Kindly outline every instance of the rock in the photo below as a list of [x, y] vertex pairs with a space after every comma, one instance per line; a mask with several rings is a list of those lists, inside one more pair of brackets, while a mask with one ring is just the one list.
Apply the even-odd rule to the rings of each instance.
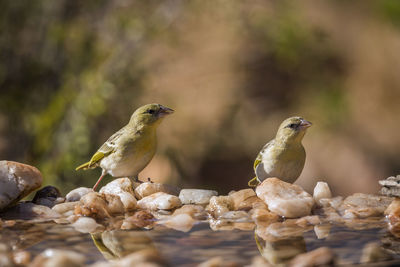
[[205, 205], [209, 203], [211, 197], [216, 196], [219, 194], [215, 191], [211, 190], [195, 189], [182, 189], [179, 194], [179, 197], [183, 205], [184, 204], [192, 204]]
[[87, 217], [79, 217], [71, 226], [75, 228], [75, 230], [76, 230], [83, 233], [92, 233], [98, 231], [100, 231], [104, 229], [104, 227], [96, 222], [93, 218]]
[[135, 209], [137, 204], [136, 198], [134, 197], [134, 193], [131, 180], [128, 178], [119, 178], [109, 183], [105, 186], [100, 189], [99, 193], [101, 193], [107, 195], [114, 195], [119, 197], [126, 211], [131, 211]]
[[229, 194], [233, 202], [233, 209], [236, 210], [250, 210], [253, 206], [254, 202], [259, 201], [261, 201], [256, 195], [253, 189], [244, 189], [239, 191], [235, 192]]
[[395, 176], [397, 177], [392, 176], [387, 178], [385, 180], [381, 180], [380, 179], [379, 184], [382, 185], [381, 192], [381, 194], [389, 196], [395, 196], [400, 197], [400, 175]]
[[264, 201], [268, 206], [269, 210], [281, 216], [289, 218], [295, 218], [309, 215], [314, 204], [314, 200], [311, 195], [306, 192], [299, 186], [284, 182], [277, 178], [268, 178], [261, 183], [256, 189], [256, 193], [258, 197]]
[[270, 264], [266, 259], [261, 256], [258, 255], [258, 256], [253, 257], [253, 258], [250, 265], [247, 267], [272, 267], [274, 266]]
[[316, 225], [321, 224], [321, 220], [320, 220], [319, 216], [315, 215], [311, 216], [307, 216], [300, 218], [296, 220], [296, 224], [300, 226], [305, 227], [311, 225]]
[[102, 262], [97, 263], [89, 266], [94, 267], [118, 267], [122, 266], [124, 267], [131, 266], [135, 266], [156, 267], [169, 266], [165, 260], [161, 256], [157, 250], [153, 248], [146, 248], [130, 254], [120, 259], [111, 261], [106, 263]]
[[60, 192], [56, 187], [52, 186], [47, 186], [37, 191], [32, 201], [32, 203], [49, 207], [50, 208], [57, 204], [62, 203], [65, 201]]
[[142, 209], [157, 210], [170, 210], [181, 206], [182, 205], [180, 199], [176, 196], [167, 194], [167, 193], [162, 192], [158, 192], [143, 198], [137, 202], [137, 206]]
[[292, 267], [303, 267], [324, 266], [334, 266], [335, 258], [335, 256], [331, 249], [327, 247], [321, 247], [319, 248], [309, 252], [298, 255], [292, 260], [290, 262], [289, 266]]
[[366, 263], [381, 262], [385, 261], [390, 260], [393, 258], [388, 252], [381, 247], [379, 243], [374, 242], [370, 242], [365, 245], [362, 251], [362, 254], [360, 259], [360, 263]]
[[335, 209], [336, 211], [342, 205], [343, 201], [343, 197], [341, 196], [336, 196], [338, 197], [330, 198], [323, 198], [319, 199], [319, 204], [323, 207], [331, 207]]
[[387, 208], [384, 212], [388, 220], [388, 224], [390, 232], [397, 237], [400, 237], [400, 200], [399, 198], [395, 198]]
[[144, 228], [153, 225], [155, 220], [153, 215], [150, 213], [146, 211], [138, 211], [132, 216], [125, 218], [121, 226], [121, 229], [127, 229]]
[[10, 208], [3, 212], [1, 216], [4, 218], [15, 219], [27, 220], [46, 221], [56, 219], [60, 217], [58, 213], [46, 206], [38, 205], [28, 202], [21, 202], [16, 205]]
[[17, 202], [41, 186], [42, 182], [42, 176], [39, 170], [35, 167], [20, 163], [11, 161], [0, 161], [0, 210], [5, 208]]
[[347, 197], [343, 202], [339, 208], [339, 212], [343, 217], [347, 219], [360, 218], [364, 218], [376, 216], [382, 216], [385, 210], [389, 205], [394, 198], [383, 196], [372, 195], [370, 194], [356, 193], [352, 195]]
[[[17, 251], [13, 253], [13, 260], [17, 265], [22, 266], [26, 266], [30, 263], [31, 259], [31, 253], [27, 251]], [[2, 266], [1, 263], [0, 266]]]
[[322, 205], [320, 203], [320, 199], [325, 198], [326, 198], [330, 199], [332, 196], [332, 194], [328, 185], [326, 182], [317, 182], [313, 192], [313, 197], [315, 201], [318, 205]]
[[12, 267], [16, 266], [15, 263], [13, 259], [13, 254], [12, 256], [11, 248], [7, 245], [3, 243], [0, 243], [0, 266], [3, 267]]
[[192, 228], [196, 221], [190, 215], [186, 214], [177, 214], [179, 215], [174, 215], [165, 220], [162, 220], [158, 222], [158, 224], [162, 224], [169, 228], [184, 232], [187, 232], [192, 229]]
[[158, 192], [164, 192], [164, 193], [177, 196], [179, 192], [179, 189], [173, 186], [159, 183], [149, 182], [143, 182], [135, 188], [134, 192], [137, 199], [141, 199], [148, 196]]
[[91, 192], [94, 192], [92, 188], [80, 187], [75, 189], [74, 189], [67, 194], [66, 197], [66, 202], [74, 202], [78, 201], [85, 195]]
[[175, 210], [173, 214], [174, 215], [183, 214], [187, 214], [193, 218], [199, 220], [203, 220], [207, 218], [207, 214], [204, 207], [200, 205], [185, 205], [180, 208]]
[[256, 231], [257, 235], [261, 237], [265, 240], [273, 240], [282, 239], [301, 236], [303, 235], [303, 233], [313, 229], [313, 227], [311, 226], [300, 226], [296, 224], [296, 220], [290, 220], [290, 219], [283, 222], [276, 222], [271, 224], [266, 227], [261, 227], [256, 229]]
[[74, 214], [74, 212], [75, 206], [79, 204], [79, 201], [74, 201], [76, 202], [66, 202], [58, 204], [52, 207], [52, 210], [56, 212], [62, 216], [63, 217], [67, 217]]
[[29, 267], [51, 267], [55, 266], [60, 267], [77, 267], [84, 266], [85, 259], [84, 255], [78, 253], [73, 251], [62, 250], [54, 249], [47, 249], [37, 256], [35, 258]]
[[220, 220], [224, 220], [238, 222], [243, 222], [251, 220], [247, 212], [243, 211], [228, 211], [228, 212], [221, 214], [219, 217]]
[[110, 213], [108, 210], [107, 203], [104, 198], [104, 196], [96, 192], [92, 192], [83, 196], [75, 207], [74, 214], [84, 216], [97, 218], [101, 219], [104, 218], [111, 217]]
[[206, 208], [207, 211], [211, 213], [211, 214], [214, 218], [218, 218], [221, 215], [233, 209], [233, 201], [231, 197], [229, 196], [212, 196], [210, 200], [209, 204]]

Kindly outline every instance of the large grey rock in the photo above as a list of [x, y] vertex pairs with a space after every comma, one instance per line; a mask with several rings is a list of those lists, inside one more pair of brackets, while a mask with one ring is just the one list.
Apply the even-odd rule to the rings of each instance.
[[16, 162], [10, 161], [0, 161], [0, 210], [17, 202], [26, 196], [33, 191], [41, 186], [42, 182], [42, 176], [39, 170], [32, 166]]

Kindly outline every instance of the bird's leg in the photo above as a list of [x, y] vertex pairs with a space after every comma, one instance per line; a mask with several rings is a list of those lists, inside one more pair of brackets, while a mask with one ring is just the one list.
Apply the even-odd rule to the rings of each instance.
[[101, 176], [99, 178], [96, 183], [93, 187], [92, 189], [95, 191], [98, 185], [106, 174], [106, 172], [103, 168]]

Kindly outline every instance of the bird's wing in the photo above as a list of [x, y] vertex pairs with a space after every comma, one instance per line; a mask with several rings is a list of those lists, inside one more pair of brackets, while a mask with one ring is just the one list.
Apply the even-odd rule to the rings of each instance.
[[90, 167], [97, 164], [105, 157], [114, 152], [116, 148], [116, 144], [118, 140], [123, 134], [125, 131], [125, 127], [124, 127], [112, 135], [98, 150], [92, 157], [90, 161], [89, 162], [89, 166], [87, 167]]
[[255, 173], [257, 178], [261, 177], [265, 177], [266, 173], [264, 168], [264, 164], [262, 163], [262, 159], [263, 155], [267, 149], [268, 149], [274, 144], [275, 140], [272, 140], [265, 145], [264, 146], [257, 156], [253, 166]]

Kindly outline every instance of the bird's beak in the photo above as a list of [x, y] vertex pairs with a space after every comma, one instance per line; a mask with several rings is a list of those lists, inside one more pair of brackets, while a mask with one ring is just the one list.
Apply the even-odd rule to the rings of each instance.
[[174, 111], [174, 110], [170, 108], [160, 105], [160, 109], [158, 113], [158, 117], [163, 117], [167, 115], [169, 115], [175, 112]]
[[305, 129], [311, 127], [312, 125], [312, 123], [308, 121], [303, 119], [300, 124], [300, 127]]

